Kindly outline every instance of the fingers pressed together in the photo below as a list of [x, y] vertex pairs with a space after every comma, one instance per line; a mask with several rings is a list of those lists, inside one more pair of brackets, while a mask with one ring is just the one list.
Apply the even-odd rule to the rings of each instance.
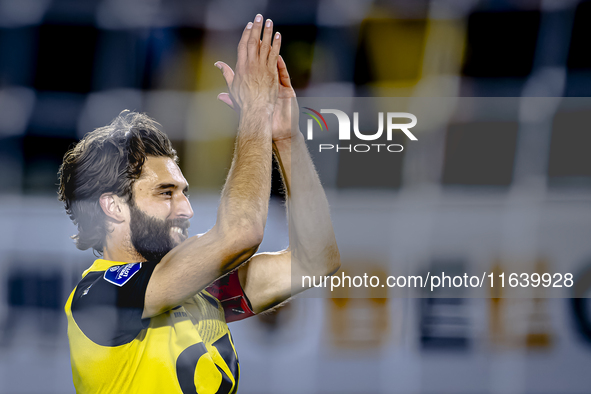
[[[262, 72], [266, 73], [280, 83], [283, 83], [286, 78], [289, 79], [285, 65], [282, 58], [279, 55], [281, 43], [281, 33], [273, 33], [273, 23], [271, 19], [264, 20], [262, 14], [257, 14], [253, 22], [249, 22], [246, 26], [242, 34], [238, 47], [238, 52], [236, 70], [243, 77], [248, 74], [258, 74]], [[235, 100], [232, 87], [235, 77], [234, 70], [224, 62], [218, 61], [215, 64], [222, 72], [231, 94], [221, 93], [217, 98], [234, 108]]]
[[[249, 62], [258, 62], [271, 66], [276, 67], [281, 41], [281, 37], [280, 33], [273, 34], [273, 22], [268, 18], [263, 24], [263, 17], [259, 13], [255, 18], [254, 23], [249, 22], [245, 28], [238, 46], [238, 58], [237, 67], [244, 66]], [[264, 35], [261, 41], [261, 31]]]

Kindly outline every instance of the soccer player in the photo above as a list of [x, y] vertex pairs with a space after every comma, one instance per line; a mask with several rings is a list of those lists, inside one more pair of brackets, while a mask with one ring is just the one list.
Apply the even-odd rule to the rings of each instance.
[[[85, 273], [66, 303], [73, 380], [78, 393], [233, 393], [237, 391], [240, 371], [236, 351], [227, 323], [260, 313], [282, 303], [302, 288], [292, 288], [292, 275], [330, 275], [340, 267], [340, 261], [326, 199], [300, 131], [292, 133], [292, 120], [297, 124], [298, 111], [286, 66], [279, 54], [281, 36], [273, 33], [272, 22], [259, 15], [245, 29], [239, 44], [236, 74], [224, 63], [215, 63], [223, 72], [229, 91], [218, 97], [239, 112], [239, 128], [232, 164], [222, 192], [215, 225], [205, 234], [188, 238], [187, 231], [193, 212], [187, 196], [188, 184], [177, 164], [177, 154], [156, 122], [145, 115], [124, 111], [110, 124], [90, 133], [65, 155], [60, 171], [60, 198], [79, 231], [74, 237], [79, 250], [91, 248], [102, 255]], [[273, 150], [281, 166], [290, 218], [290, 248], [279, 252], [255, 254], [263, 236], [269, 201]], [[292, 186], [292, 168], [298, 172], [297, 186]]]

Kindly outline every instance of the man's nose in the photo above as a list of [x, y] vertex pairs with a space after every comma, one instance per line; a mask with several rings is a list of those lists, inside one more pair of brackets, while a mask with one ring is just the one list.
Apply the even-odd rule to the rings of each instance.
[[177, 217], [189, 219], [193, 217], [194, 213], [192, 209], [191, 205], [188, 199], [188, 197], [183, 194], [180, 197], [177, 201], [175, 208], [176, 213]]

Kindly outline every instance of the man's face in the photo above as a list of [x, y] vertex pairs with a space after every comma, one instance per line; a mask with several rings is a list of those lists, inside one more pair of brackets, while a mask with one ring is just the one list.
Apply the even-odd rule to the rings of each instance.
[[131, 242], [136, 251], [146, 259], [152, 261], [158, 261], [172, 249], [188, 237], [189, 219], [194, 215], [186, 194], [188, 189], [187, 183], [176, 163], [172, 159], [165, 157], [147, 157], [140, 177], [133, 185], [133, 200], [129, 202], [130, 214], [130, 232]]

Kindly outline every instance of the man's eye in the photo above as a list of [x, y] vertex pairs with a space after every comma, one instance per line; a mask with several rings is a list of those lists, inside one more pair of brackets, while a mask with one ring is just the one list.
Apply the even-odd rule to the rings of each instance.
[[172, 191], [167, 191], [160, 194], [164, 195], [171, 196], [172, 196]]

